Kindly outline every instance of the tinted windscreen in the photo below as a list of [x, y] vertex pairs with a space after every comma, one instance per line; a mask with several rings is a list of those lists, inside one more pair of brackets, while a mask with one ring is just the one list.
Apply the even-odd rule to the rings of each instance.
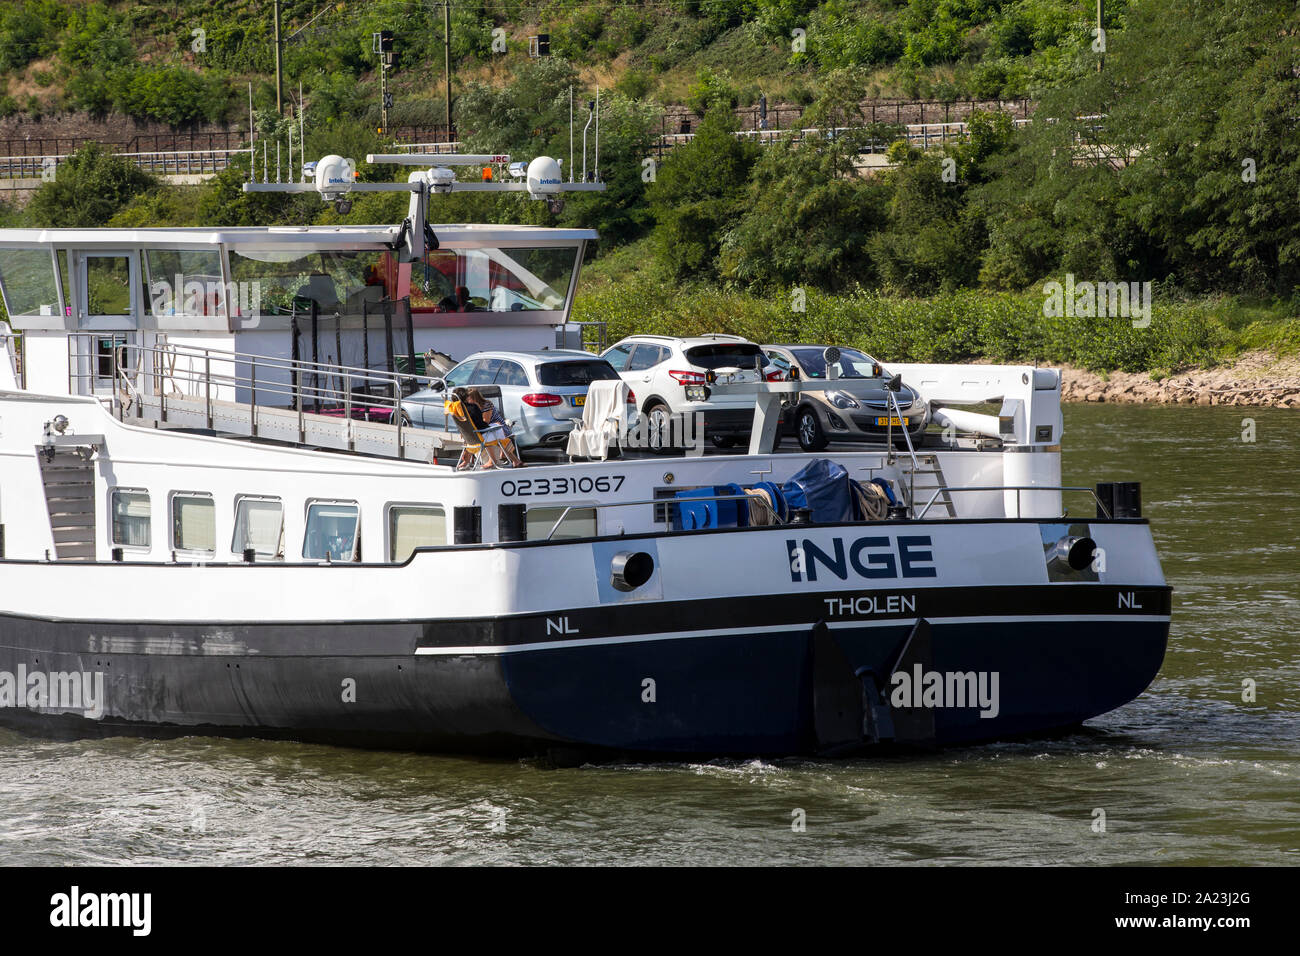
[[[851, 349], [840, 349], [841, 357], [839, 363], [839, 378], [872, 378], [872, 360], [861, 352]], [[821, 349], [793, 349], [792, 351], [807, 374], [811, 378], [824, 378], [826, 374], [826, 365]]]
[[596, 380], [615, 380], [619, 378], [618, 374], [605, 360], [593, 361], [553, 362], [539, 365], [537, 371], [539, 383], [544, 386], [558, 387], [575, 386], [585, 386]]
[[756, 344], [721, 344], [697, 346], [686, 351], [686, 356], [691, 363], [697, 366], [709, 369], [732, 367], [747, 369], [754, 369], [756, 360], [759, 367], [765, 367], [768, 363], [766, 356]]

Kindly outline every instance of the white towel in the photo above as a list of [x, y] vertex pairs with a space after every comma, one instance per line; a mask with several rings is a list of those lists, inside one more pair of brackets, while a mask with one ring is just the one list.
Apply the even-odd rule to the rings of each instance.
[[607, 459], [610, 444], [626, 430], [628, 385], [620, 379], [618, 380], [598, 380], [590, 384], [585, 403], [582, 420], [570, 433], [566, 450], [569, 456], [576, 457]]

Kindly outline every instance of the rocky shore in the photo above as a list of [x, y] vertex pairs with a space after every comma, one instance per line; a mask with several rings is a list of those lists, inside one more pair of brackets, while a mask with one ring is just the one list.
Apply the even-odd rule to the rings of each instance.
[[1110, 372], [1104, 375], [1062, 365], [1062, 400], [1068, 402], [1148, 403], [1204, 405], [1257, 406], [1300, 408], [1300, 356], [1281, 359], [1268, 353], [1256, 352], [1243, 354], [1234, 364], [1213, 369], [1184, 371], [1154, 382], [1149, 373]]

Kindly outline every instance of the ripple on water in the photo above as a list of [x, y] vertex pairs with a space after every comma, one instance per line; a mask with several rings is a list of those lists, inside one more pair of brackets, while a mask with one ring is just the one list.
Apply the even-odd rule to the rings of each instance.
[[[556, 770], [536, 762], [366, 752], [278, 742], [213, 740], [50, 742], [0, 732], [0, 845], [7, 863], [471, 864], [696, 863], [731, 864], [1179, 864], [1300, 863], [1300, 614], [1300, 587], [1294, 569], [1300, 530], [1296, 412], [1251, 408], [1260, 442], [1250, 449], [1240, 443], [1240, 409], [1068, 406], [1064, 484], [1137, 478], [1175, 597], [1170, 649], [1160, 676], [1140, 699], [1066, 736], [926, 754], [840, 761], [768, 760], [606, 764]], [[1256, 702], [1242, 701], [1243, 678], [1256, 682]]]

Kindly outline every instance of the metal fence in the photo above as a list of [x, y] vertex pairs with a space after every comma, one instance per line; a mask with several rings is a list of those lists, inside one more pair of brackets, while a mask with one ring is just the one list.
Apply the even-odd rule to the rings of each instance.
[[[249, 135], [246, 129], [204, 132], [199, 131], [137, 135], [127, 140], [114, 141], [88, 137], [48, 137], [0, 138], [0, 180], [39, 179], [50, 177], [57, 166], [88, 144], [96, 143], [115, 154], [132, 160], [143, 169], [159, 175], [196, 175], [215, 174], [230, 165], [232, 157], [249, 150]], [[414, 152], [445, 153], [458, 146], [455, 126], [393, 126], [388, 132], [397, 147]]]

